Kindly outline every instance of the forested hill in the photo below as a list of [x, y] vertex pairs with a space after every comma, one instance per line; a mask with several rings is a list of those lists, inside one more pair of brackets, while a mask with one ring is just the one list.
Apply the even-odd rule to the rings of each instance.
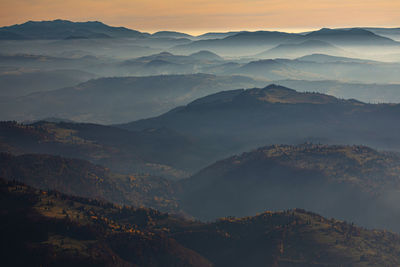
[[212, 148], [220, 153], [220, 158], [262, 146], [276, 144], [296, 144], [308, 142], [331, 144], [362, 144], [379, 149], [400, 151], [400, 144], [397, 137], [400, 133], [400, 126], [398, 119], [400, 112], [400, 105], [390, 104], [368, 104], [352, 99], [345, 100], [321, 93], [300, 92], [281, 86], [271, 85], [264, 88], [256, 88], [244, 90], [235, 90], [225, 91], [198, 99], [185, 106], [174, 109], [158, 117], [136, 121], [127, 124], [119, 125], [119, 127], [130, 130], [139, 130], [149, 128], [166, 127], [187, 135], [196, 137], [212, 144]]
[[66, 158], [58, 156], [35, 154], [29, 154], [16, 156], [6, 153], [0, 153], [0, 177], [25, 183], [31, 186], [45, 190], [57, 190], [64, 193], [77, 196], [109, 201], [118, 204], [139, 207], [145, 206], [168, 212], [179, 212], [178, 205], [174, 195], [174, 190], [171, 182], [163, 178], [142, 174], [136, 174], [124, 175], [112, 172], [108, 169], [84, 160]]
[[8, 266], [34, 265], [59, 266], [199, 266], [295, 266], [396, 266], [400, 264], [400, 236], [389, 232], [371, 231], [334, 219], [327, 219], [315, 214], [300, 210], [277, 212], [266, 212], [253, 217], [237, 218], [224, 218], [208, 224], [184, 220], [149, 209], [135, 209], [84, 198], [73, 197], [53, 191], [42, 191], [21, 184], [0, 179], [1, 203], [0, 222], [3, 233], [1, 255], [4, 263]]
[[250, 215], [265, 210], [277, 210], [300, 207], [317, 212], [323, 215], [348, 220], [367, 227], [400, 231], [398, 224], [400, 208], [394, 204], [400, 197], [400, 154], [394, 153], [380, 152], [365, 146], [322, 145], [309, 143], [300, 145], [275, 145], [264, 147], [219, 161], [202, 170], [188, 179], [180, 181], [182, 189], [178, 198], [185, 211], [199, 218], [208, 219], [231, 215], [240, 216]]

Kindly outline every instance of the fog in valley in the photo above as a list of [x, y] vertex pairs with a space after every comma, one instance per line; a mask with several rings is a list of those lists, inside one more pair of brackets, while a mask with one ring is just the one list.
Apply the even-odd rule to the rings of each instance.
[[[7, 198], [5, 206], [14, 205], [32, 217], [14, 213], [15, 225], [37, 217], [52, 226], [56, 237], [70, 234], [62, 227], [95, 235], [86, 238], [107, 240], [93, 250], [105, 247], [104, 261], [113, 260], [111, 266], [123, 266], [124, 261], [141, 266], [163, 266], [166, 258], [157, 259], [153, 251], [163, 251], [176, 266], [262, 266], [296, 266], [274, 263], [301, 262], [298, 266], [329, 266], [325, 265], [308, 265], [320, 254], [325, 264], [337, 256], [337, 264], [354, 263], [346, 266], [365, 266], [362, 262], [373, 262], [372, 266], [397, 266], [400, 247], [400, 209], [398, 205], [400, 192], [400, 28], [328, 28], [302, 33], [263, 31], [212, 32], [197, 36], [171, 31], [162, 31], [151, 34], [121, 27], [112, 27], [100, 22], [76, 22], [56, 20], [20, 24], [0, 29], [0, 183]], [[312, 232], [315, 240], [306, 242], [312, 249], [300, 253], [297, 244]], [[244, 251], [252, 257], [242, 261], [233, 255]], [[296, 248], [286, 256], [283, 251], [284, 242], [290, 243], [288, 250]], [[87, 221], [94, 222], [89, 230], [79, 230]], [[264, 248], [271, 252], [267, 257], [256, 248]], [[210, 247], [204, 240], [215, 240], [215, 248]], [[78, 248], [74, 259], [81, 264]], [[97, 262], [88, 251], [89, 263]], [[148, 261], [148, 254], [154, 265], [141, 264]], [[259, 233], [269, 236], [258, 240]], [[131, 237], [141, 236], [133, 244]], [[43, 218], [54, 216], [54, 222]], [[63, 213], [55, 216], [53, 209]]]

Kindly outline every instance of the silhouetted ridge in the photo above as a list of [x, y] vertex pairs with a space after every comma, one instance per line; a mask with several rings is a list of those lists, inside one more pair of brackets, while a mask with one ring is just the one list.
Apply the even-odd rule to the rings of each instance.
[[228, 40], [238, 40], [249, 41], [262, 40], [272, 38], [278, 39], [287, 40], [287, 38], [294, 38], [298, 37], [298, 34], [289, 33], [274, 31], [259, 31], [253, 32], [243, 31], [231, 36], [226, 37], [223, 39]]
[[263, 60], [259, 60], [250, 62], [246, 65], [243, 67], [250, 66], [256, 66], [254, 67], [263, 66], [273, 66], [282, 65], [282, 64], [275, 60], [271, 59], [267, 59]]
[[355, 58], [341, 57], [318, 53], [312, 53], [314, 54], [307, 55], [297, 58], [297, 60], [305, 61], [309, 61], [321, 63], [327, 63], [346, 62], [363, 63], [367, 63], [376, 62], [376, 61], [361, 59]]
[[359, 28], [343, 29], [333, 29], [323, 28], [323, 29], [309, 33], [304, 36], [307, 39], [314, 39], [331, 42], [334, 44], [347, 44], [352, 45], [356, 44], [365, 45], [398, 45], [398, 43], [393, 40], [389, 38], [374, 34], [373, 32], [363, 29]]
[[174, 31], [159, 31], [157, 32], [156, 32], [151, 35], [152, 37], [163, 38], [192, 38], [194, 37], [188, 34]]
[[[8, 35], [11, 39], [64, 39], [87, 38], [131, 37], [140, 38], [149, 36], [149, 34], [133, 30], [123, 27], [112, 27], [98, 21], [78, 22], [74, 22], [66, 20], [54, 20], [52, 21], [29, 21], [25, 23], [0, 28], [0, 36], [4, 39]], [[1, 33], [7, 31], [7, 35]], [[16, 37], [21, 36], [21, 38]]]
[[331, 35], [362, 35], [377, 36], [377, 35], [367, 30], [359, 28], [343, 29], [338, 29], [322, 28], [322, 29], [310, 33], [305, 36], [312, 36]]

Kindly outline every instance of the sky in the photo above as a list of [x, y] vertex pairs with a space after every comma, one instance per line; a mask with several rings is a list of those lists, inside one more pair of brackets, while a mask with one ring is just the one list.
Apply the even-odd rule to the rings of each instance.
[[0, 26], [5, 26], [22, 23], [31, 20], [42, 20], [65, 19], [75, 21], [90, 21], [97, 20], [113, 26], [123, 26], [141, 31], [152, 32], [163, 30], [172, 30], [195, 34], [213, 31], [246, 30], [281, 30], [297, 32], [326, 27], [344, 27], [367, 26], [400, 27], [400, 0], [245, 0], [105, 0], [0, 0]]

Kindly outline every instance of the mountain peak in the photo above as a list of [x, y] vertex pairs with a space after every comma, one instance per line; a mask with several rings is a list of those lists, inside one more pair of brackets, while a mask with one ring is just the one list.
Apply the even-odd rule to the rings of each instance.
[[301, 92], [282, 86], [275, 84], [271, 84], [263, 88], [240, 89], [221, 92], [200, 98], [187, 105], [192, 106], [206, 104], [218, 105], [224, 103], [232, 102], [239, 103], [248, 103], [261, 102], [277, 104], [329, 104], [346, 103], [360, 105], [365, 104], [362, 102], [351, 100], [342, 100], [332, 96], [324, 94], [311, 92]]
[[164, 38], [192, 38], [193, 36], [188, 34], [175, 31], [159, 31], [152, 34], [153, 37]]
[[220, 56], [210, 51], [206, 50], [203, 50], [196, 52], [190, 55], [190, 57], [198, 59], [213, 60], [223, 60]]
[[340, 100], [332, 96], [322, 94], [318, 93], [298, 92], [295, 90], [283, 86], [272, 84], [261, 89], [259, 88], [246, 90], [242, 94], [253, 97], [260, 101], [271, 103], [300, 104], [300, 103], [319, 104], [338, 103]]
[[263, 88], [265, 90], [284, 90], [293, 92], [297, 92], [293, 89], [292, 89], [279, 85], [275, 84], [271, 84]]

